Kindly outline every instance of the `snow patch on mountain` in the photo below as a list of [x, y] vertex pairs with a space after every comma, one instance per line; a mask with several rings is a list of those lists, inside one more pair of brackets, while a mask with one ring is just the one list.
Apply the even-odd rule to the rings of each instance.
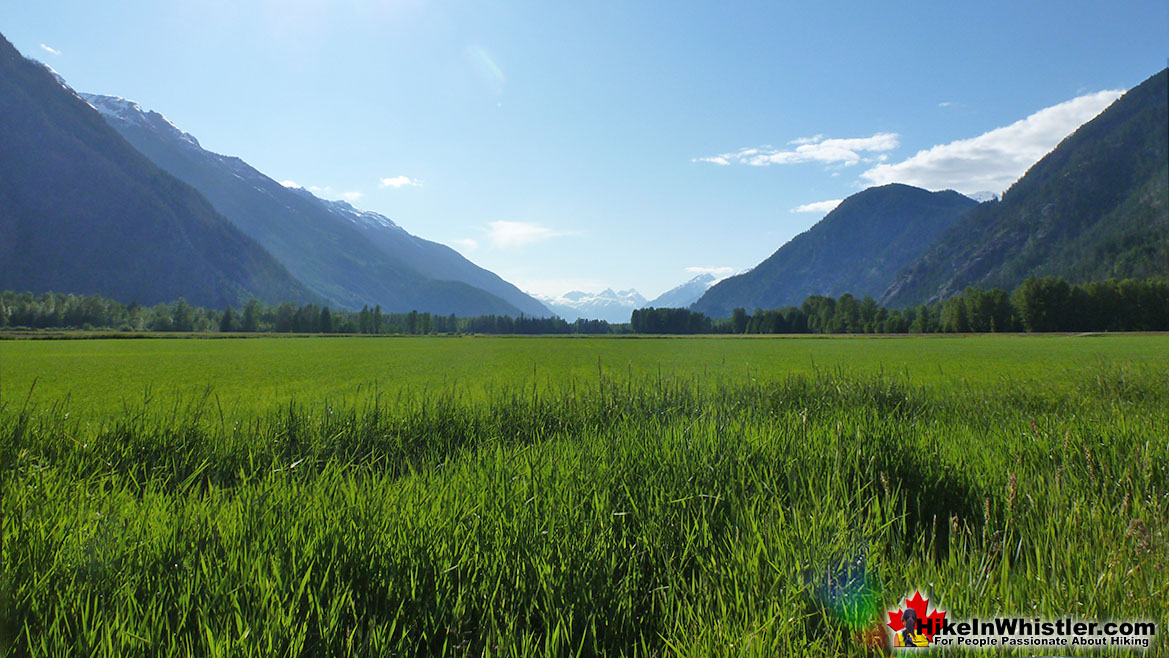
[[981, 203], [981, 202], [994, 201], [999, 199], [999, 195], [993, 192], [987, 191], [982, 191], [966, 195], [965, 196]]
[[50, 73], [61, 86], [75, 95], [77, 95], [75, 91], [71, 88], [62, 76], [48, 64], [42, 61], [32, 58], [26, 58], [30, 61], [42, 67]]
[[357, 209], [347, 202], [342, 200], [325, 200], [320, 201], [335, 214], [343, 217], [356, 224], [364, 224], [376, 227], [392, 229], [405, 233], [404, 229], [388, 218], [376, 212]]
[[82, 93], [78, 94], [97, 111], [107, 117], [112, 117], [137, 126], [171, 136], [195, 148], [202, 148], [196, 138], [180, 129], [163, 115], [155, 111], [145, 111], [136, 102], [117, 96]]
[[606, 321], [612, 323], [629, 323], [633, 309], [641, 308], [646, 302], [645, 298], [634, 289], [615, 291], [611, 288], [598, 293], [579, 291], [571, 291], [555, 297], [531, 294], [565, 320], [571, 322], [581, 318]]
[[[269, 195], [270, 179], [262, 174], [238, 157], [223, 155], [204, 150], [195, 137], [183, 131], [158, 112], [143, 110], [138, 103], [118, 96], [91, 94], [80, 94], [88, 103], [107, 118], [130, 124], [168, 136], [199, 150], [207, 157], [215, 158], [241, 179], [253, 183], [257, 190]], [[355, 224], [405, 231], [393, 221], [379, 213], [357, 209], [345, 201], [321, 199], [304, 188], [285, 185], [288, 189], [317, 201], [323, 205], [333, 214]]]
[[708, 272], [704, 272], [694, 277], [688, 281], [665, 292], [653, 300], [646, 303], [644, 307], [665, 308], [687, 308], [696, 301], [712, 286], [727, 277]]

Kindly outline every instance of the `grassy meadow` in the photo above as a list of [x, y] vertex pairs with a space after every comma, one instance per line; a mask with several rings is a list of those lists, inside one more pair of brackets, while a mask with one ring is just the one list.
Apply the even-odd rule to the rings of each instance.
[[[845, 656], [888, 655], [881, 634], [883, 612], [918, 587], [956, 617], [1007, 615], [1156, 620], [1161, 632], [1149, 656], [1169, 653], [1169, 337], [1156, 335], [852, 338], [516, 338], [500, 337], [191, 339], [0, 341], [0, 655], [426, 656]], [[1132, 655], [1114, 650], [1060, 650], [1070, 655]]]

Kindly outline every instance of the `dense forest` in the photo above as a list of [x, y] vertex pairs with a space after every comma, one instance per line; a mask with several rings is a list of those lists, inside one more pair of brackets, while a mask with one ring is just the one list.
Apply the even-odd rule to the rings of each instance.
[[125, 332], [190, 332], [388, 334], [419, 335], [465, 333], [498, 334], [737, 334], [926, 333], [1090, 331], [1169, 331], [1169, 281], [1162, 279], [1136, 280], [1109, 280], [1074, 286], [1057, 277], [1030, 278], [1011, 293], [969, 287], [959, 295], [937, 303], [905, 309], [887, 309], [871, 298], [809, 296], [801, 305], [768, 310], [735, 308], [730, 319], [713, 320], [701, 313], [679, 308], [647, 308], [633, 311], [630, 324], [613, 324], [597, 320], [496, 316], [459, 317], [419, 313], [384, 313], [379, 306], [348, 313], [313, 304], [297, 305], [290, 303], [267, 305], [253, 298], [240, 311], [228, 306], [224, 311], [193, 306], [181, 299], [172, 304], [124, 305], [101, 296], [0, 292], [0, 330], [97, 329]]

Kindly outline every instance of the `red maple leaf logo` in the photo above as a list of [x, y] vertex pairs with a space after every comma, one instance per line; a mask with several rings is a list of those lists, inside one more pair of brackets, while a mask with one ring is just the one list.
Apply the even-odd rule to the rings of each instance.
[[905, 600], [905, 607], [887, 613], [889, 620], [888, 626], [895, 634], [904, 628], [902, 617], [905, 608], [911, 608], [917, 613], [917, 617], [920, 622], [921, 633], [931, 642], [945, 618], [945, 612], [937, 610], [927, 613], [929, 606], [929, 600], [922, 597], [919, 591], [915, 591], [914, 596]]

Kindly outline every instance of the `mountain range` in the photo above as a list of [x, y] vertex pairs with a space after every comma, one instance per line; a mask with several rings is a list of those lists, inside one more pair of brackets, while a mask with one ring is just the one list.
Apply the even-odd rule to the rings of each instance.
[[710, 287], [719, 282], [722, 278], [708, 272], [699, 274], [684, 283], [669, 290], [646, 303], [643, 307], [664, 308], [683, 308], [688, 307], [702, 297]]
[[728, 317], [735, 307], [768, 309], [800, 304], [811, 294], [838, 296], [847, 292], [857, 297], [880, 295], [900, 269], [918, 257], [936, 237], [952, 225], [978, 202], [951, 190], [932, 192], [901, 184], [890, 184], [864, 190], [847, 198], [811, 228], [782, 246], [770, 257], [748, 272], [724, 280], [711, 288], [693, 305], [693, 309], [714, 317]]
[[204, 150], [196, 138], [181, 130], [156, 111], [145, 111], [132, 101], [112, 96], [81, 94], [120, 135], [155, 164], [200, 191], [217, 210], [286, 265], [291, 273], [322, 298], [342, 308], [381, 305], [386, 311], [427, 311], [441, 314], [550, 316], [545, 307], [496, 275], [471, 263], [451, 248], [413, 236], [385, 216], [357, 209], [345, 202], [321, 200], [305, 189], [286, 187], [237, 158]]
[[635, 290], [566, 293], [554, 298], [530, 296], [446, 246], [414, 236], [387, 217], [278, 183], [238, 158], [214, 153], [160, 115], [116, 96], [78, 95], [48, 67], [21, 56], [7, 40], [0, 38], [0, 289], [98, 294], [151, 305], [184, 297], [193, 304], [220, 308], [256, 298], [269, 302], [315, 303], [349, 309], [380, 305], [383, 311], [426, 311], [437, 314], [583, 317], [624, 324], [637, 307], [689, 307], [713, 317], [728, 317], [734, 308], [774, 308], [799, 304], [810, 295], [873, 297], [889, 307], [903, 307], [945, 299], [970, 286], [1012, 289], [1029, 277], [1055, 275], [1074, 283], [1113, 277], [1169, 276], [1169, 71], [1163, 70], [1128, 92], [1065, 139], [1001, 196], [978, 194], [980, 202], [948, 189], [934, 192], [899, 184], [870, 188], [853, 195], [750, 271], [721, 280], [704, 273], [648, 302]]
[[306, 302], [319, 300], [270, 254], [219, 214], [195, 189], [161, 170], [114, 132], [87, 103], [62, 84], [49, 69], [20, 55], [7, 40], [0, 36], [0, 207], [0, 289], [98, 294], [148, 304], [184, 298], [194, 304], [221, 307], [255, 297], [270, 302]]
[[634, 289], [619, 291], [607, 289], [599, 293], [588, 293], [580, 291], [571, 291], [556, 297], [539, 296], [540, 300], [557, 315], [570, 322], [583, 318], [606, 321], [610, 323], [629, 323], [633, 310], [644, 307], [646, 299]]
[[604, 320], [611, 323], [628, 323], [633, 310], [641, 308], [684, 308], [690, 306], [722, 278], [710, 273], [702, 273], [648, 301], [634, 289], [619, 291], [607, 289], [599, 293], [588, 293], [580, 291], [571, 291], [555, 297], [541, 296], [541, 300], [559, 316], [573, 322], [579, 318]]
[[1075, 283], [1111, 278], [1169, 276], [1169, 71], [1163, 70], [1120, 97], [1093, 120], [1087, 122], [1032, 167], [1001, 198], [981, 193], [982, 204], [950, 190], [934, 192], [899, 184], [870, 188], [848, 197], [809, 230], [792, 239], [754, 269], [713, 286], [691, 308], [714, 317], [727, 317], [736, 306], [748, 310], [798, 305], [810, 295], [873, 297], [887, 306], [902, 307], [946, 299], [971, 286], [1010, 290], [1030, 277], [1053, 275]]
[[118, 97], [75, 93], [53, 69], [21, 56], [12, 45], [0, 37], [0, 154], [6, 170], [0, 181], [0, 289], [102, 294], [125, 302], [158, 303], [184, 297], [193, 304], [215, 307], [241, 304], [254, 297], [269, 302], [315, 303], [349, 309], [380, 305], [387, 312], [416, 310], [442, 314], [551, 316], [547, 307], [446, 246], [413, 236], [386, 217], [279, 184], [238, 158], [211, 153], [160, 114]]
[[962, 291], [966, 286], [1011, 289], [1030, 277], [1054, 275], [1075, 283], [1111, 278], [1169, 276], [1169, 70], [1162, 70], [1119, 98], [1103, 112], [1066, 138], [1004, 193], [1000, 201], [980, 204], [938, 238], [923, 255], [897, 275], [880, 298], [883, 303], [901, 306], [944, 299]]

